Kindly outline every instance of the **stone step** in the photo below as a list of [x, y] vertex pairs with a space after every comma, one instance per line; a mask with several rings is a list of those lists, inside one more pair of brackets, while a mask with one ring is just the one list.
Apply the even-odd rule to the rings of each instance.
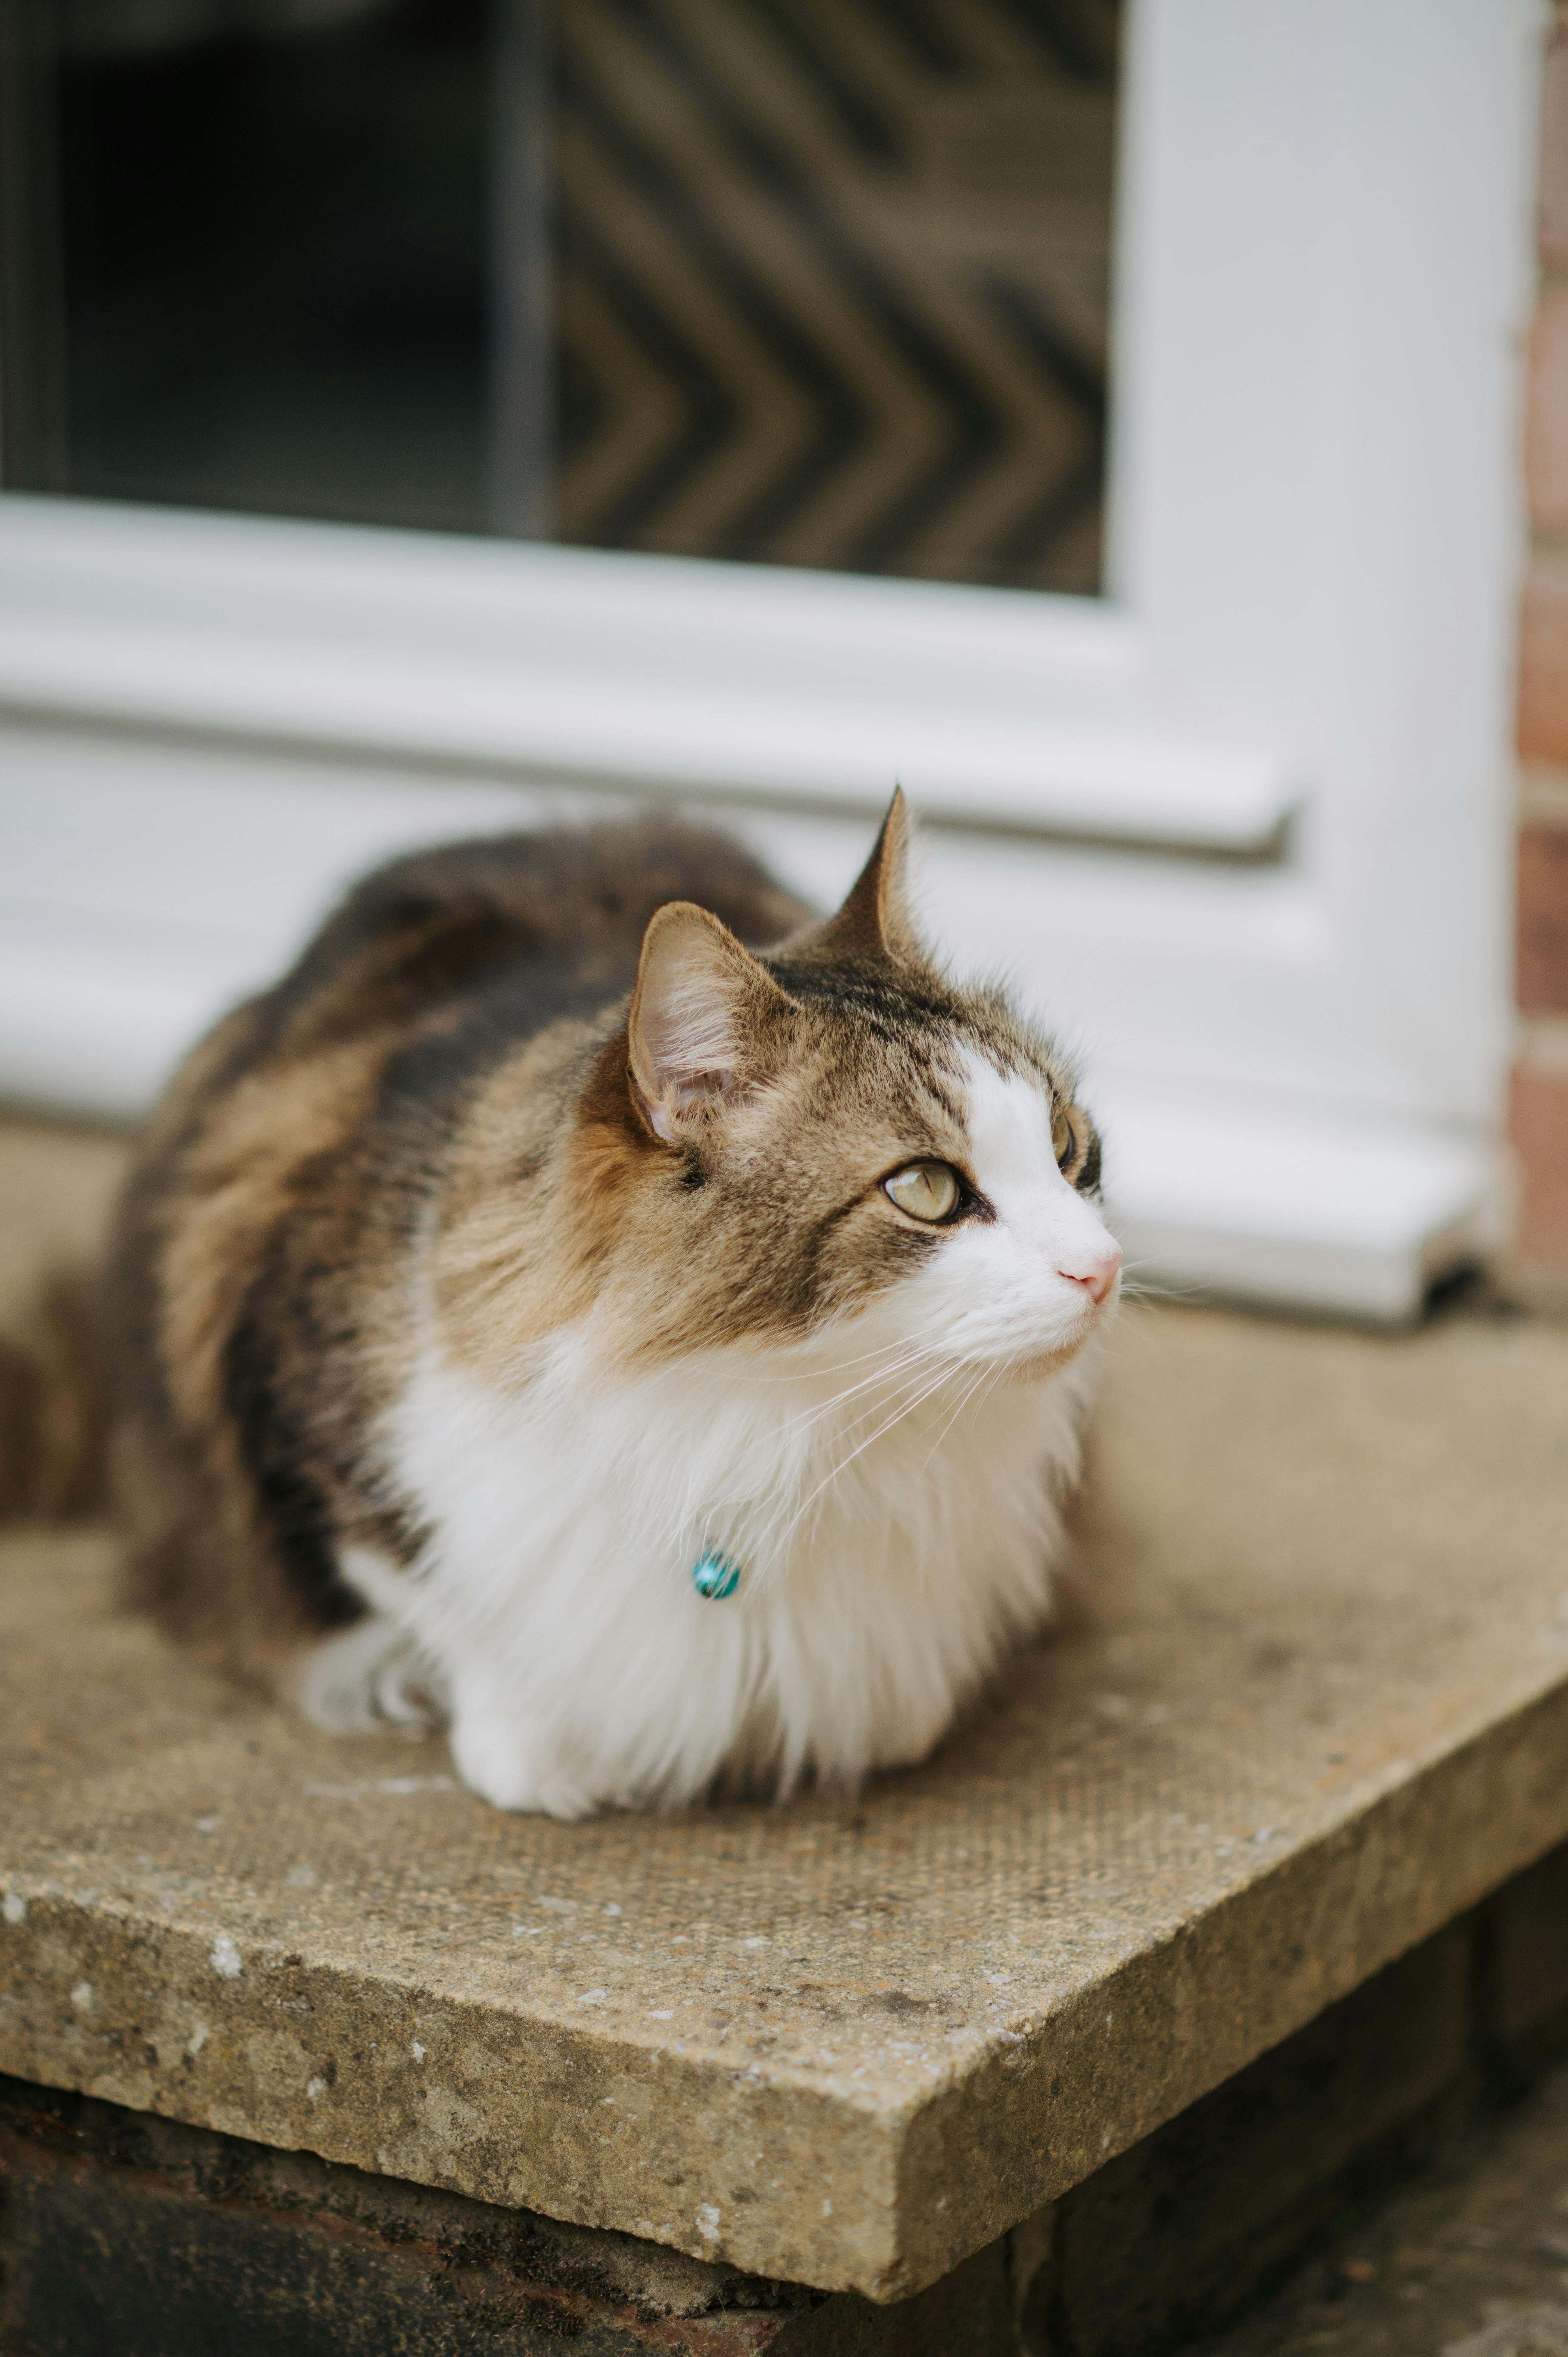
[[[682, 2349], [706, 2357], [1159, 2357], [1177, 2347], [1219, 2357], [1303, 2357], [1324, 2347], [1430, 2357], [1464, 2333], [1464, 2357], [1545, 2357], [1558, 2343], [1537, 2333], [1568, 2293], [1568, 2072], [1522, 2108], [1507, 2109], [1546, 2057], [1568, 2050], [1568, 1847], [1563, 1848], [927, 2290], [886, 2306], [746, 2275], [607, 2230], [578, 2228], [11, 2079], [0, 2083], [0, 2348], [16, 2357], [187, 2357], [220, 2346], [228, 2357], [381, 2357], [397, 2348], [433, 2357], [552, 2357], [567, 2338], [606, 2357]], [[1306, 2253], [1316, 2254], [1276, 2298], [1257, 2300]], [[1245, 2308], [1251, 2313], [1220, 2345], [1210, 2334]], [[1510, 2314], [1519, 2331], [1468, 2344]]]
[[[327, 1739], [220, 1684], [112, 1606], [113, 1540], [102, 1534], [18, 1536], [0, 1562], [0, 2067], [26, 2082], [503, 2209], [631, 2236], [762, 2280], [773, 2303], [814, 2290], [897, 2304], [972, 2267], [975, 2300], [1024, 2298], [1050, 2240], [1039, 2212], [1058, 2201], [1056, 2276], [1111, 2162], [1187, 2128], [1213, 2093], [1402, 1959], [1399, 2096], [1365, 2098], [1382, 2126], [1416, 2115], [1459, 2074], [1472, 2030], [1476, 1906], [1568, 1835], [1568, 1332], [1525, 1322], [1456, 1320], [1398, 1340], [1167, 1309], [1129, 1311], [1118, 1334], [1096, 1448], [1080, 1611], [1073, 1627], [1020, 1657], [1000, 1692], [927, 1768], [842, 1799], [565, 1826], [496, 1813], [456, 1786], [440, 1743]], [[1312, 2140], [1313, 2090], [1355, 2041], [1330, 2022], [1326, 2048], [1283, 2109], [1274, 2168]], [[1555, 1988], [1561, 1941], [1530, 1966]]]

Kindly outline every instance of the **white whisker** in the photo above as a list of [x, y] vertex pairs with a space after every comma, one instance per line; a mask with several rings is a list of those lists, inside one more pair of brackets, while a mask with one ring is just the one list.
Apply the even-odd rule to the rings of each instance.
[[819, 1482], [804, 1500], [781, 1536], [788, 1537], [814, 1501], [854, 1462], [865, 1451], [940, 1388], [948, 1378], [948, 1370], [944, 1369], [920, 1389], [917, 1379], [916, 1395], [904, 1403], [879, 1426], [864, 1439]]

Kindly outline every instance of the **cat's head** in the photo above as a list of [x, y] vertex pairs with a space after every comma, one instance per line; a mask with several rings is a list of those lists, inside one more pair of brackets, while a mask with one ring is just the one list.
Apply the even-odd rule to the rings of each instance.
[[1100, 1144], [1064, 1062], [993, 990], [956, 988], [922, 949], [907, 899], [907, 814], [897, 796], [866, 866], [837, 915], [761, 955], [750, 953], [718, 920], [690, 902], [663, 907], [648, 925], [624, 1040], [601, 1068], [598, 1117], [585, 1121], [582, 1142], [605, 1247], [634, 1308], [639, 1347], [656, 1357], [714, 1345], [800, 1340], [853, 1321], [868, 1346], [930, 1342], [962, 1362], [1043, 1372], [1069, 1357], [1101, 1324], [1117, 1297], [1121, 1254], [1099, 1211]]

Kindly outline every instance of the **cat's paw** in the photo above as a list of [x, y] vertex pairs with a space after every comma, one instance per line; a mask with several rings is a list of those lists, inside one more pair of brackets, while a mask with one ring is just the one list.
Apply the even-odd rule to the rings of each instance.
[[440, 1679], [435, 1664], [423, 1655], [413, 1639], [389, 1620], [373, 1613], [365, 1620], [316, 1643], [302, 1655], [294, 1671], [290, 1690], [295, 1706], [313, 1724], [338, 1734], [384, 1731], [389, 1724], [414, 1736], [437, 1725], [441, 1717]]
[[548, 1814], [569, 1823], [592, 1814], [596, 1800], [510, 1719], [490, 1710], [458, 1705], [451, 1727], [450, 1747], [455, 1766], [463, 1783], [499, 1809]]

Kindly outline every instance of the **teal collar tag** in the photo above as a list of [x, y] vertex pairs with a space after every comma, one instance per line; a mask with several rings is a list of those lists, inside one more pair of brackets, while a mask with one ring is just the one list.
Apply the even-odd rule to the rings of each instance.
[[703, 1553], [692, 1567], [692, 1581], [699, 1597], [714, 1600], [726, 1598], [735, 1593], [740, 1582], [741, 1567], [720, 1552], [710, 1550]]

